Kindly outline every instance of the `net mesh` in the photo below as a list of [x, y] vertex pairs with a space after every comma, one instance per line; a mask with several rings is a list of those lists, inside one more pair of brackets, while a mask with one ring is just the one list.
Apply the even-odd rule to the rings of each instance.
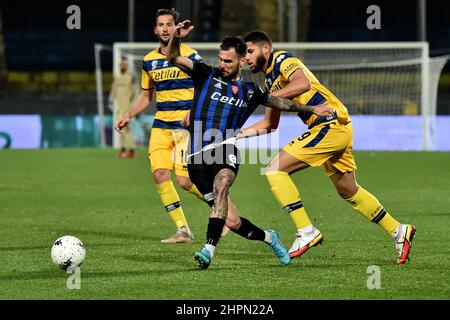
[[[330, 90], [336, 97], [342, 101], [352, 115], [422, 115], [427, 123], [431, 127], [425, 130], [433, 130], [433, 117], [436, 113], [437, 88], [441, 71], [449, 56], [428, 59], [429, 81], [429, 86], [426, 98], [429, 104], [427, 108], [422, 108], [422, 70], [423, 62], [422, 58], [423, 48], [418, 46], [406, 48], [402, 46], [397, 47], [393, 46], [378, 48], [372, 45], [368, 48], [356, 45], [345, 47], [333, 45], [329, 47], [309, 48], [302, 45], [289, 44], [289, 49], [285, 49], [286, 45], [274, 43], [274, 50], [285, 50], [298, 57], [303, 62], [322, 84]], [[158, 43], [151, 44], [115, 44], [118, 54], [114, 55], [116, 60], [123, 56], [129, 59], [136, 83], [140, 83], [143, 57], [156, 47]], [[217, 65], [217, 55], [219, 44], [202, 44], [200, 49], [188, 43], [193, 48], [197, 50], [205, 62], [213, 66]], [[248, 81], [253, 81], [264, 87], [264, 77], [263, 73], [254, 74], [245, 66], [242, 72], [243, 78]], [[152, 99], [152, 106], [146, 109], [145, 114], [154, 114], [154, 99]], [[254, 113], [264, 113], [264, 107], [260, 106]], [[118, 61], [113, 61], [116, 66]], [[423, 115], [423, 109], [427, 114]]]
[[[346, 106], [351, 114], [386, 115], [415, 114], [421, 114], [421, 49], [384, 48], [380, 49], [305, 49], [300, 48], [287, 50], [296, 56], [312, 71], [319, 81], [339, 98]], [[155, 47], [150, 45], [146, 48], [138, 47], [120, 48], [120, 55], [128, 57], [131, 63], [136, 83], [140, 81], [143, 57]], [[430, 114], [435, 114], [436, 90], [440, 72], [447, 59], [430, 59]], [[214, 66], [217, 64], [217, 46], [207, 49], [198, 50], [204, 61]], [[245, 66], [243, 72], [243, 78], [257, 83], [262, 87], [264, 83], [264, 77], [262, 73], [254, 74]], [[257, 113], [263, 112], [264, 107], [259, 107]], [[154, 112], [154, 108], [147, 108], [149, 113]], [[274, 50], [281, 50], [284, 48], [278, 48], [275, 43]]]

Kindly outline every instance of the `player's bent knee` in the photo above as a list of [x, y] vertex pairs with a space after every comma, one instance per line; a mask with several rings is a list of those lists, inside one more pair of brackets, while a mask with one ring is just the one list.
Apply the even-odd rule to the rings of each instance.
[[169, 180], [170, 180], [171, 171], [166, 169], [158, 169], [153, 172], [153, 176], [155, 180], [156, 183], [159, 184], [163, 183]]
[[227, 178], [222, 178], [220, 179], [215, 181], [214, 184], [214, 197], [215, 199], [219, 198], [223, 198], [228, 196], [228, 193], [229, 187], [231, 183], [231, 179]]
[[213, 193], [214, 195], [214, 199], [223, 199], [227, 197], [228, 195], [228, 188], [227, 186], [219, 185], [217, 186], [215, 186], [214, 189]]
[[356, 193], [358, 189], [358, 187], [354, 186], [337, 186], [337, 191], [340, 197], [344, 199], [348, 199], [354, 196]]
[[241, 223], [240, 219], [227, 219], [226, 224], [228, 228], [234, 231], [237, 230], [239, 230]]

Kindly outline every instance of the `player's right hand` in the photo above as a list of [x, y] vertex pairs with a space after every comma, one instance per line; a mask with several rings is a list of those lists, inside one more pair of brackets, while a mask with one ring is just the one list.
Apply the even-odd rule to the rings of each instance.
[[194, 29], [194, 26], [190, 25], [191, 21], [189, 20], [184, 20], [184, 21], [179, 23], [173, 30], [172, 36], [176, 38], [186, 38], [190, 32], [191, 31]]
[[328, 106], [327, 104], [319, 104], [314, 107], [314, 111], [312, 112], [318, 116], [332, 116], [336, 111]]
[[128, 117], [124, 117], [117, 121], [115, 128], [116, 131], [121, 134], [123, 129], [127, 126], [130, 120], [130, 118]]

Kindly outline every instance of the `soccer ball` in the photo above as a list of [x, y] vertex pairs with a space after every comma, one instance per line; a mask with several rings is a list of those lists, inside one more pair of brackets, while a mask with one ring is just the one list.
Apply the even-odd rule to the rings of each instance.
[[61, 268], [65, 270], [70, 267], [77, 267], [81, 265], [85, 258], [86, 251], [84, 246], [82, 242], [77, 238], [73, 236], [64, 236], [59, 238], [55, 241], [51, 250], [51, 257], [53, 262]]

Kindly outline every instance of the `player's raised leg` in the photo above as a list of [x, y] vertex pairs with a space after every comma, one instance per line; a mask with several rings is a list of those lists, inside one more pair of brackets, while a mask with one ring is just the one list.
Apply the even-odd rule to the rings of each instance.
[[308, 164], [299, 160], [283, 150], [271, 163], [267, 169], [266, 175], [272, 191], [275, 197], [285, 212], [289, 214], [297, 229], [297, 233], [294, 242], [289, 251], [291, 258], [299, 256], [305, 252], [310, 248], [322, 242], [323, 237], [319, 230], [313, 226], [304, 207], [298, 190], [290, 177], [290, 174], [309, 167]]
[[345, 200], [351, 204], [354, 209], [360, 213], [370, 221], [376, 223], [394, 238], [394, 242], [398, 253], [397, 264], [403, 264], [408, 260], [413, 238], [414, 238], [416, 230], [414, 226], [409, 224], [401, 224], [389, 214], [376, 197], [362, 187], [357, 184], [354, 172], [347, 172], [343, 173], [339, 171], [330, 176], [330, 177], [336, 188], [339, 195]]

